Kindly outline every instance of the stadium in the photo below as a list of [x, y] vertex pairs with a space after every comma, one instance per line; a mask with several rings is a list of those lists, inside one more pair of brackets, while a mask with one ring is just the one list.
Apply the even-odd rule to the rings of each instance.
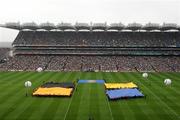
[[[12, 44], [14, 46], [10, 52], [13, 57], [8, 59], [8, 60], [5, 64], [1, 65], [1, 70], [30, 71], [34, 71], [41, 67], [43, 71], [89, 71], [118, 72], [126, 71], [153, 72], [178, 72], [180, 69], [180, 57], [179, 59], [180, 51], [180, 34], [179, 32], [180, 28], [175, 24], [171, 24], [165, 23], [161, 26], [157, 24], [153, 23], [149, 23], [143, 26], [137, 23], [132, 23], [126, 26], [120, 23], [113, 23], [107, 26], [106, 23], [91, 23], [92, 25], [85, 23], [76, 23], [74, 26], [69, 23], [61, 23], [55, 26], [53, 23], [43, 23], [39, 25], [35, 23], [25, 23], [21, 25], [17, 23], [8, 23], [3, 26], [4, 27], [21, 30]], [[169, 31], [171, 30], [177, 30], [175, 31]]]
[[0, 119], [3, 120], [90, 120], [133, 120], [137, 119], [144, 120], [176, 120], [180, 119], [180, 106], [179, 102], [180, 88], [179, 83], [180, 73], [180, 27], [174, 23], [163, 23], [162, 25], [155, 23], [148, 23], [144, 25], [137, 23], [131, 23], [127, 25], [120, 23], [114, 23], [110, 24], [104, 23], [77, 23], [73, 25], [70, 23], [60, 23], [56, 25], [48, 22], [47, 23], [37, 24], [33, 22], [23, 24], [11, 22], [11, 23], [2, 24], [1, 27], [5, 28], [18, 30], [19, 32], [12, 44], [13, 48], [0, 48], [0, 82], [1, 86], [0, 105]]

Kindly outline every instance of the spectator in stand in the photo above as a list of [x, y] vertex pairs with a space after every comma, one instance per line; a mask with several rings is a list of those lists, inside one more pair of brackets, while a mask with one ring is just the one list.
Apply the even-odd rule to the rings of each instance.
[[51, 56], [43, 55], [45, 56], [37, 55], [18, 55], [10, 59], [7, 63], [1, 64], [0, 65], [0, 70], [24, 70], [33, 71], [40, 67], [44, 68], [45, 70], [54, 71], [86, 71], [90, 70], [93, 71], [97, 70], [106, 71], [170, 71], [180, 71], [180, 57], [164, 56], [158, 56], [160, 57], [152, 56], [56, 56]]

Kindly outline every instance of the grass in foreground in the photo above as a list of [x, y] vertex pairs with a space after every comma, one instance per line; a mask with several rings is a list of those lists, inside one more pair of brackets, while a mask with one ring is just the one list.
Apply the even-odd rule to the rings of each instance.
[[[147, 82], [141, 77], [141, 73], [135, 73], [131, 72], [127, 73], [100, 73], [64, 72], [45, 72], [41, 73], [31, 72], [0, 72], [0, 120], [87, 120], [92, 117], [96, 120], [176, 120], [180, 119], [180, 73], [150, 73], [148, 80]], [[104, 86], [99, 84], [79, 84], [77, 87], [77, 92], [76, 90], [71, 98], [35, 97], [30, 96], [26, 97], [25, 92], [24, 81], [30, 80], [33, 84], [32, 89], [34, 89], [41, 85], [45, 81], [74, 81], [79, 78], [82, 79], [106, 79], [106, 82], [127, 82], [132, 81], [136, 83], [144, 94], [148, 96], [145, 98], [134, 99], [128, 100], [108, 101], [104, 90]], [[172, 79], [172, 86], [168, 87], [163, 84], [164, 78], [168, 78]]]

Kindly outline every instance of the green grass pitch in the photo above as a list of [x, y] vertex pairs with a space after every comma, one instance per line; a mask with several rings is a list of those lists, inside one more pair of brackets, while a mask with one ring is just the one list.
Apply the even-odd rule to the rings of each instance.
[[[141, 77], [141, 73], [132, 72], [114, 73], [103, 73], [101, 72], [97, 73], [85, 72], [87, 73], [79, 72], [44, 72], [40, 73], [34, 72], [0, 72], [0, 120], [89, 120], [90, 115], [95, 120], [180, 120], [180, 73], [149, 73], [148, 82]], [[24, 82], [28, 80], [32, 81], [33, 86], [29, 92], [41, 85], [45, 81], [76, 81], [77, 78], [84, 79], [106, 79], [106, 82], [126, 82], [131, 81], [135, 83], [139, 86], [141, 90], [147, 97], [127, 100], [109, 101], [108, 100], [105, 94], [104, 86], [102, 85], [93, 83], [89, 84], [81, 84], [77, 85], [77, 89], [70, 98], [52, 97], [32, 97], [30, 94], [27, 98], [25, 95], [26, 90], [24, 86]], [[166, 77], [172, 79], [172, 86], [166, 86], [162, 83]]]

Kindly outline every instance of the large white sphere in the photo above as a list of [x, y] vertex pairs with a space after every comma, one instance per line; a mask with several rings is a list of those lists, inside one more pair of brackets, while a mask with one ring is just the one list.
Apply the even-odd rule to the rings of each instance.
[[165, 79], [164, 82], [165, 85], [170, 85], [172, 83], [171, 79]]
[[43, 68], [39, 67], [39, 69], [38, 67], [36, 71], [39, 72], [43, 71]]
[[144, 73], [143, 72], [142, 77], [147, 78], [148, 77], [148, 73]]
[[26, 86], [24, 87], [31, 87], [32, 85], [33, 84], [29, 81], [26, 81], [24, 85]]

